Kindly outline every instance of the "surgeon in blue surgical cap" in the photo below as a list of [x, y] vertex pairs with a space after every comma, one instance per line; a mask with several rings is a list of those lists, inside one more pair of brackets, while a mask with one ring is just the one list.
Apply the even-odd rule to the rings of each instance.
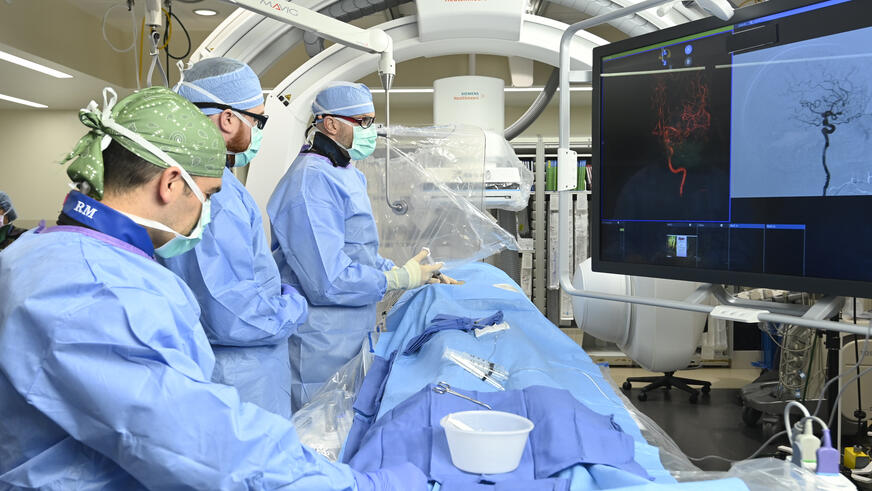
[[362, 83], [335, 82], [319, 92], [312, 106], [314, 119], [308, 134], [308, 142], [273, 192], [267, 208], [272, 228], [272, 250], [284, 281], [303, 293], [309, 304], [309, 318], [289, 340], [292, 377], [292, 406], [295, 411], [306, 403], [316, 390], [359, 351], [363, 340], [376, 324], [376, 305], [389, 290], [410, 289], [428, 283], [443, 264], [420, 264], [427, 254], [424, 250], [400, 267], [378, 254], [378, 234], [363, 174], [350, 163], [370, 156], [376, 145], [375, 112], [370, 89]]
[[230, 169], [249, 164], [257, 153], [266, 121], [261, 85], [255, 73], [244, 63], [229, 58], [206, 58], [185, 71], [175, 90], [198, 107], [222, 131], [228, 154], [228, 165], [223, 174], [221, 191], [212, 197], [212, 217], [198, 246], [186, 254], [162, 260], [163, 264], [182, 278], [193, 291], [202, 310], [200, 319], [217, 358], [212, 380], [236, 387], [243, 401], [251, 402], [282, 416], [291, 417], [288, 340], [307, 316], [307, 302], [294, 288], [282, 282], [266, 240], [261, 213], [254, 199]]

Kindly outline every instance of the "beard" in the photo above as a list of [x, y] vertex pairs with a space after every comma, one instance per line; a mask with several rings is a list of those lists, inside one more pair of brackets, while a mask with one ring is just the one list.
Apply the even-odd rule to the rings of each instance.
[[250, 128], [244, 125], [241, 125], [240, 130], [231, 138], [227, 141], [226, 148], [228, 152], [237, 153], [243, 152], [247, 150], [250, 144], [251, 138], [251, 132]]

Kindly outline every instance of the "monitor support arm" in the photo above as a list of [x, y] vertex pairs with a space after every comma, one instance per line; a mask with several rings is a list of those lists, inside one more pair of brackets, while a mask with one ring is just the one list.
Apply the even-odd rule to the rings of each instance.
[[[699, 294], [682, 301], [602, 293], [576, 289], [572, 284], [569, 254], [569, 211], [571, 207], [571, 190], [576, 188], [577, 155], [569, 149], [570, 133], [570, 81], [576, 78], [586, 78], [586, 74], [572, 73], [570, 69], [570, 44], [573, 37], [578, 31], [606, 23], [618, 18], [667, 3], [674, 0], [646, 0], [636, 4], [570, 25], [562, 35], [559, 59], [560, 84], [559, 109], [558, 186], [559, 196], [558, 231], [558, 269], [561, 288], [569, 295], [597, 299], [706, 313], [718, 318], [746, 322], [764, 321], [797, 325], [810, 328], [865, 335], [870, 329], [843, 323], [826, 321], [838, 312], [844, 302], [843, 297], [827, 297], [819, 301], [810, 309], [799, 308], [795, 309], [781, 304], [747, 301], [731, 296], [721, 286], [705, 285], [710, 292], [721, 304], [717, 306], [706, 305], [698, 302]], [[732, 16], [732, 7], [724, 0], [698, 0], [698, 5], [725, 21]]]
[[314, 33], [333, 42], [359, 49], [366, 52], [379, 54], [378, 73], [383, 86], [386, 91], [390, 91], [396, 71], [395, 61], [393, 57], [393, 45], [392, 38], [380, 29], [363, 29], [322, 14], [286, 0], [223, 0], [239, 7], [291, 25], [298, 28]]

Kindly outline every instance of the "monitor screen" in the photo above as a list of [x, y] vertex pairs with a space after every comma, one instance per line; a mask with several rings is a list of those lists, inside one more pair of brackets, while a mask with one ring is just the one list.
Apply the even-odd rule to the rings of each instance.
[[593, 268], [599, 271], [717, 283], [872, 297], [872, 0], [773, 0], [738, 10], [729, 23], [709, 18], [597, 48], [593, 51], [593, 171]]

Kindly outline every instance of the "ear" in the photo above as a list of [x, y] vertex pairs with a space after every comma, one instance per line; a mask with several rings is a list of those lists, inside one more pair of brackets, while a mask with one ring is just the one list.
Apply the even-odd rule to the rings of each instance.
[[236, 130], [236, 117], [230, 109], [226, 109], [219, 113], [217, 123], [219, 130], [226, 134], [233, 134]]
[[329, 136], [335, 136], [339, 134], [340, 130], [339, 125], [340, 124], [335, 118], [327, 116], [329, 117], [325, 117], [321, 120], [325, 131]]
[[161, 204], [168, 204], [174, 201], [183, 191], [186, 185], [183, 178], [180, 170], [176, 166], [171, 166], [164, 170], [158, 177], [158, 199]]

